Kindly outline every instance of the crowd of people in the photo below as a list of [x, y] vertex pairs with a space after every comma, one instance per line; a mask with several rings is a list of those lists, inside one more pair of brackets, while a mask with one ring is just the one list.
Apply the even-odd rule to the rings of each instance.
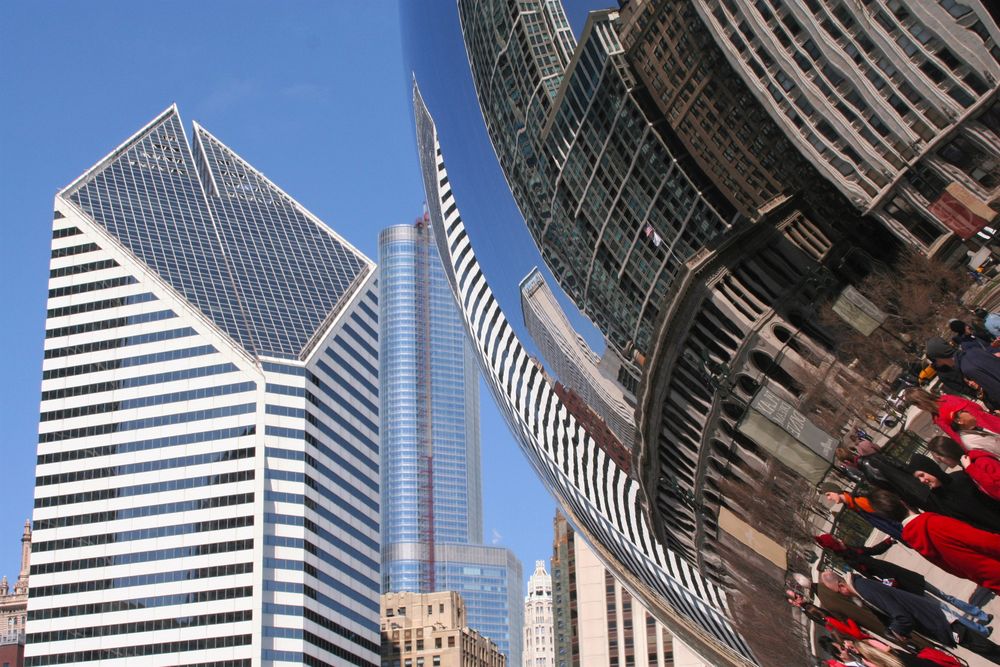
[[[847, 543], [830, 534], [816, 535], [815, 542], [837, 566], [820, 569], [816, 582], [798, 573], [788, 577], [786, 599], [826, 631], [819, 643], [830, 667], [935, 667], [964, 665], [952, 650], [960, 646], [1000, 665], [1000, 646], [991, 640], [993, 617], [981, 608], [1000, 590], [1000, 315], [977, 310], [974, 323], [950, 320], [951, 339], [931, 338], [926, 344], [927, 368], [920, 373], [921, 380], [937, 378], [937, 394], [916, 385], [904, 392], [905, 404], [929, 414], [942, 434], [928, 440], [927, 454], [915, 453], [905, 462], [886, 454], [863, 431], [855, 432], [836, 453], [837, 467], [852, 484], [826, 484], [819, 489], [829, 506], [842, 504], [846, 512], [854, 512], [886, 538], [872, 546]], [[979, 587], [968, 601], [933, 586], [923, 575], [880, 557], [898, 542], [947, 573], [974, 582]]]

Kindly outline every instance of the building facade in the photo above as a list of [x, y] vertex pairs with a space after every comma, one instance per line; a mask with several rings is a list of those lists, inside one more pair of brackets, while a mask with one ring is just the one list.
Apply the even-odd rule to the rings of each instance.
[[485, 124], [512, 192], [541, 255], [560, 286], [605, 335], [610, 346], [624, 358], [640, 365], [650, 346], [653, 329], [668, 291], [683, 263], [741, 221], [737, 210], [645, 114], [646, 102], [627, 63], [614, 24], [617, 11], [593, 12], [569, 61], [559, 55], [554, 2], [520, 2], [509, 11], [498, 11], [491, 0], [461, 0], [458, 4], [466, 50]]
[[529, 579], [524, 605], [525, 623], [523, 641], [523, 663], [525, 667], [555, 667], [554, 654], [552, 595], [552, 580], [545, 568], [545, 560], [540, 560], [535, 562], [535, 570]]
[[12, 590], [5, 574], [0, 581], [0, 665], [6, 664], [10, 667], [19, 667], [23, 665], [29, 582], [32, 534], [30, 522], [26, 520], [21, 538], [21, 561], [18, 575]]
[[176, 107], [171, 107], [56, 195], [41, 401], [26, 665], [85, 662], [137, 665], [172, 663], [224, 667], [255, 664], [379, 664], [379, 515], [377, 283], [375, 265], [198, 124], [189, 144]]
[[425, 593], [451, 589], [462, 595], [469, 625], [494, 641], [513, 664], [520, 664], [521, 608], [521, 566], [510, 550], [483, 545], [478, 372], [441, 264], [432, 230], [423, 218], [415, 224], [390, 227], [379, 235], [379, 253], [381, 290], [380, 325], [381, 396], [383, 591]]
[[466, 609], [462, 597], [453, 590], [429, 593], [387, 593], [382, 595], [381, 627], [382, 645], [381, 649], [382, 667], [504, 667], [508, 664], [506, 658], [497, 645], [468, 625]]
[[704, 667], [705, 663], [661, 624], [614, 578], [582, 540], [578, 539], [564, 516], [558, 511], [553, 522], [554, 532], [552, 566], [552, 584], [556, 633], [555, 667], [587, 666], [591, 665], [651, 667]]
[[640, 501], [639, 487], [598, 444], [562, 401], [538, 363], [524, 349], [500, 308], [479, 266], [452, 191], [433, 120], [415, 86], [414, 95], [418, 150], [430, 217], [445, 270], [487, 384], [522, 449], [538, 475], [576, 525], [599, 550], [598, 557], [629, 586], [670, 630], [716, 665], [744, 665], [755, 663], [751, 650], [728, 619], [725, 594], [668, 549], [652, 534]]
[[[561, 383], [578, 394], [605, 423], [626, 448], [632, 448], [635, 439], [634, 408], [621, 385], [605, 371], [607, 366], [574, 329], [540, 271], [536, 267], [521, 281], [520, 288], [522, 314], [526, 328], [542, 358]], [[613, 355], [609, 350], [605, 355]]]
[[1000, 134], [998, 130], [997, 88], [1000, 77], [1000, 28], [981, 2], [893, 0], [884, 3], [814, 2], [740, 4], [718, 0], [697, 0], [693, 6], [736, 72], [798, 150], [862, 211], [876, 217], [909, 242], [927, 251], [943, 235], [971, 236], [976, 230], [959, 225], [959, 216], [972, 214], [986, 224], [997, 216], [989, 205], [996, 202], [1000, 180]]

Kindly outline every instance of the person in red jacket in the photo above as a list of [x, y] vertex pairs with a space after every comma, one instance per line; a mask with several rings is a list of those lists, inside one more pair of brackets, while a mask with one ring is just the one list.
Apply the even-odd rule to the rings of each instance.
[[935, 424], [957, 443], [962, 444], [962, 440], [956, 425], [956, 417], [960, 428], [981, 428], [993, 433], [1000, 433], [1000, 417], [989, 413], [978, 403], [962, 396], [943, 394], [936, 397], [925, 390], [917, 388], [912, 388], [904, 392], [904, 398], [910, 404], [931, 414]]
[[916, 514], [893, 493], [879, 489], [870, 494], [869, 501], [875, 513], [880, 516], [903, 523], [902, 539], [906, 544], [942, 569], [956, 576], [967, 579], [996, 592], [1000, 592], [1000, 534], [979, 530], [959, 520], [930, 512]]
[[991, 452], [976, 449], [965, 451], [951, 439], [942, 436], [938, 436], [930, 440], [927, 447], [935, 460], [948, 467], [961, 466], [982, 492], [995, 500], [1000, 500], [1000, 460]]

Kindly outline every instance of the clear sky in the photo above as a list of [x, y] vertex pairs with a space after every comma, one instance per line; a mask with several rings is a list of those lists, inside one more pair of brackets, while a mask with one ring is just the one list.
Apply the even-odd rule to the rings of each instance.
[[[377, 259], [377, 233], [388, 225], [410, 222], [421, 213], [423, 197], [412, 134], [408, 73], [403, 65], [396, 3], [387, 0], [264, 2], [226, 0], [141, 3], [125, 0], [95, 2], [11, 0], [0, 4], [0, 192], [3, 219], [2, 269], [4, 381], [0, 388], [0, 433], [3, 439], [4, 512], [0, 513], [0, 575], [17, 576], [21, 526], [31, 513], [53, 195], [175, 101], [188, 130], [195, 119], [373, 259]], [[484, 386], [482, 420], [486, 542], [509, 546], [522, 561], [527, 578], [537, 558], [550, 558], [553, 502], [522, 457]], [[530, 267], [534, 250], [529, 242], [516, 251]], [[490, 279], [515, 284], [521, 274], [508, 274]], [[521, 318], [504, 303], [513, 322]]]

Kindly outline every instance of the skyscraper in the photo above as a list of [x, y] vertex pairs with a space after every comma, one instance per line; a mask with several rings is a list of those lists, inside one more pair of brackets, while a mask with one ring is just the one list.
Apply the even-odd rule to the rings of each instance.
[[[573, 328], [540, 271], [536, 267], [521, 282], [521, 305], [525, 326], [544, 360], [562, 383], [575, 392], [600, 416], [622, 444], [629, 449], [633, 446], [635, 438], [634, 411], [620, 385], [604, 369], [603, 360]], [[614, 356], [609, 349], [604, 356]]]
[[552, 580], [545, 568], [545, 560], [538, 560], [535, 564], [535, 570], [529, 580], [524, 605], [525, 622], [523, 643], [524, 667], [555, 667], [554, 656], [552, 591]]
[[634, 665], [638, 667], [704, 667], [704, 663], [686, 646], [678, 640], [641, 605], [603, 565], [586, 543], [576, 537], [573, 529], [562, 514], [557, 512], [553, 525], [552, 589], [556, 629], [556, 667], [585, 667], [591, 665]]
[[389, 227], [379, 237], [381, 276], [380, 329], [382, 452], [383, 591], [426, 593], [456, 590], [464, 598], [468, 625], [495, 642], [513, 665], [520, 665], [522, 566], [508, 549], [482, 545], [483, 528], [480, 459], [478, 373], [427, 220], [415, 224]]
[[553, 493], [568, 516], [594, 547], [603, 563], [617, 575], [669, 629], [717, 665], [754, 665], [753, 653], [727, 617], [725, 593], [704, 578], [656, 539], [642, 509], [638, 485], [599, 445], [558, 394], [540, 366], [525, 350], [496, 300], [476, 258], [455, 199], [433, 121], [415, 85], [414, 96], [418, 150], [430, 218], [447, 277], [488, 387], [523, 451], [545, 486]]
[[375, 665], [379, 662], [379, 515], [377, 287], [375, 265], [198, 124], [190, 146], [176, 107], [171, 107], [56, 195], [42, 387], [28, 625], [27, 665], [104, 661], [113, 664], [173, 663], [225, 667], [273, 662]]

